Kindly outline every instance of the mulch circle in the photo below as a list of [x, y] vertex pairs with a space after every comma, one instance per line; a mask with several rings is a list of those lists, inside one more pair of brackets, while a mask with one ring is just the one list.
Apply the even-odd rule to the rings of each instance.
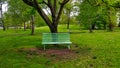
[[26, 52], [27, 51], [29, 56], [30, 54], [31, 56], [35, 54], [36, 56], [36, 54], [39, 55], [44, 55], [45, 57], [52, 58], [53, 57], [59, 59], [72, 59], [76, 57], [77, 55], [77, 54], [74, 50], [64, 49], [47, 49], [45, 50], [41, 49], [43, 50], [36, 48], [23, 48], [19, 50], [24, 52], [25, 51]]

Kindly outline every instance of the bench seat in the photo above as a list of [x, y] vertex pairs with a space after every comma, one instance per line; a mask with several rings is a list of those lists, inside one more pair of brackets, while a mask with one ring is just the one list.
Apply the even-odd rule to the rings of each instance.
[[42, 42], [42, 44], [72, 44], [72, 42]]
[[68, 33], [43, 33], [42, 36], [42, 43], [44, 46], [44, 51], [45, 49], [45, 45], [52, 44], [65, 44], [69, 45], [68, 48], [70, 48], [70, 44], [72, 44], [72, 42], [70, 40], [70, 34]]

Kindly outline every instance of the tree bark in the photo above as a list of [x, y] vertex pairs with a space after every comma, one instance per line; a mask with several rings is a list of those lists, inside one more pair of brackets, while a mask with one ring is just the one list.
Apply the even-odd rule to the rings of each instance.
[[31, 35], [34, 35], [34, 16], [32, 14], [31, 19]]
[[114, 26], [113, 25], [110, 21], [109, 26], [109, 31], [113, 31]]
[[94, 31], [95, 28], [95, 24], [92, 24], [92, 28]]
[[[111, 19], [110, 15], [108, 15], [109, 20], [109, 24], [108, 28], [109, 26], [109, 31], [113, 31], [114, 26], [111, 20]], [[110, 14], [110, 10], [109, 13]]]
[[24, 31], [26, 31], [26, 22], [24, 22]]
[[93, 32], [92, 25], [90, 25], [89, 28], [90, 33], [92, 33]]
[[118, 27], [120, 27], [120, 21], [118, 24]]
[[68, 12], [68, 17], [67, 28], [69, 30], [70, 18], [70, 9]]
[[3, 31], [5, 31], [6, 30], [5, 25], [3, 19], [2, 21], [3, 27]]

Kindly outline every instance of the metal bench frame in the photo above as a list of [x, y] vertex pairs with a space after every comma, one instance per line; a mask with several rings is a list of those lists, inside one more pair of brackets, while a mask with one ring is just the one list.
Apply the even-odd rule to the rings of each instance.
[[68, 49], [70, 49], [70, 44], [72, 44], [72, 42], [70, 40], [70, 34], [68, 33], [43, 33], [42, 36], [42, 43], [44, 46], [44, 50], [47, 48], [45, 48], [47, 44], [67, 44], [68, 45]]

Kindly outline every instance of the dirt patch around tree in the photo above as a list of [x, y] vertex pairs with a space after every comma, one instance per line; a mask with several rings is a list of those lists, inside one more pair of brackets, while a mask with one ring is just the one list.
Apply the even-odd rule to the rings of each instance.
[[77, 58], [78, 54], [77, 56], [78, 53], [76, 51], [68, 49], [46, 49], [46, 50], [35, 48], [23, 48], [17, 51], [22, 52], [28, 52], [26, 53], [28, 58], [29, 57], [30, 57], [34, 55], [38, 55], [39, 56], [40, 55], [41, 57], [41, 55], [48, 58], [56, 61], [63, 60], [68, 60]]

